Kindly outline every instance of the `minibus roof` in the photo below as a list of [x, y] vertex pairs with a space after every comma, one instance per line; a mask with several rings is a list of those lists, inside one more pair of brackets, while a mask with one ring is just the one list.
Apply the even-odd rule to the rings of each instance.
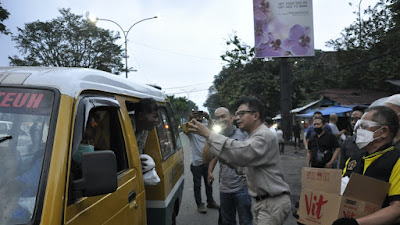
[[50, 67], [0, 67], [0, 84], [5, 85], [24, 85], [50, 87], [58, 89], [62, 94], [77, 98], [82, 91], [87, 90], [99, 90], [112, 93], [118, 93], [141, 98], [151, 97], [158, 101], [165, 101], [166, 95], [160, 90], [152, 86], [137, 82], [106, 72], [93, 69], [84, 68]]

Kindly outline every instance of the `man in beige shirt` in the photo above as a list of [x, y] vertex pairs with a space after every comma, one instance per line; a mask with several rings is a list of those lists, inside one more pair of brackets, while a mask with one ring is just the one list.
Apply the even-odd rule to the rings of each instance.
[[208, 143], [211, 153], [227, 163], [243, 168], [247, 176], [247, 183], [250, 196], [252, 196], [253, 208], [253, 222], [255, 225], [266, 224], [272, 224], [276, 225], [283, 224], [289, 214], [291, 206], [289, 195], [290, 193], [289, 185], [285, 182], [281, 168], [277, 138], [262, 122], [264, 117], [265, 107], [259, 99], [252, 97], [245, 97], [236, 103], [236, 109], [235, 117], [238, 127], [249, 134], [248, 138], [243, 141], [238, 141], [210, 131], [206, 126], [194, 120], [189, 123], [189, 130], [202, 136], [208, 138]]

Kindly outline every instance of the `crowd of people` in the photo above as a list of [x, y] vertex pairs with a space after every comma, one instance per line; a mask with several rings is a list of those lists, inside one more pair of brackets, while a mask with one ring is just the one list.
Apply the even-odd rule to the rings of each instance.
[[[283, 224], [291, 212], [290, 190], [289, 186], [285, 181], [280, 162], [280, 154], [284, 153], [284, 142], [282, 129], [274, 129], [272, 118], [264, 115], [265, 107], [259, 99], [252, 97], [246, 97], [237, 101], [232, 111], [222, 106], [214, 111], [215, 121], [211, 120], [208, 114], [204, 113], [200, 116], [193, 110], [189, 119], [187, 134], [190, 140], [191, 152], [191, 169], [193, 174], [194, 188], [194, 194], [199, 213], [205, 213], [206, 209], [201, 199], [201, 178], [203, 177], [207, 198], [208, 208], [216, 208], [220, 210], [220, 216], [218, 224], [237, 224], [235, 218], [239, 217], [239, 224]], [[315, 112], [312, 118], [312, 122], [303, 138], [303, 143], [306, 150], [306, 167], [343, 169], [343, 176], [348, 176], [353, 172], [385, 181], [391, 184], [387, 197], [380, 210], [362, 218], [341, 218], [335, 221], [333, 225], [358, 224], [392, 224], [400, 222], [400, 131], [399, 127], [400, 111], [400, 93], [388, 98], [384, 105], [367, 108], [355, 107], [351, 113], [351, 120], [347, 129], [338, 129], [338, 115], [334, 114], [329, 115], [329, 123], [320, 111]], [[220, 185], [220, 207], [214, 200], [212, 196], [212, 183], [214, 179], [213, 170], [218, 160], [220, 165], [219, 181]], [[301, 125], [297, 122], [293, 125], [293, 144], [295, 149], [300, 148]], [[216, 131], [215, 127], [221, 128]]]
[[[279, 126], [275, 129], [272, 118], [265, 116], [265, 107], [261, 101], [254, 97], [246, 97], [237, 101], [232, 111], [224, 107], [217, 108], [214, 113], [215, 120], [213, 122], [207, 112], [191, 111], [189, 117], [188, 128], [185, 132], [190, 142], [191, 156], [191, 170], [193, 177], [195, 203], [199, 213], [207, 213], [207, 208], [219, 210], [218, 224], [227, 225], [237, 225], [237, 217], [240, 225], [283, 224], [291, 212], [290, 188], [284, 178], [280, 156], [284, 151], [284, 142], [283, 133]], [[382, 208], [378, 211], [362, 218], [341, 218], [335, 221], [334, 225], [392, 224], [400, 221], [400, 131], [399, 127], [400, 107], [400, 93], [388, 98], [383, 106], [376, 106], [365, 109], [360, 107], [353, 108], [350, 125], [352, 132], [337, 127], [338, 118], [336, 114], [329, 115], [329, 124], [320, 112], [316, 111], [312, 118], [312, 122], [303, 138], [303, 143], [306, 150], [306, 167], [343, 169], [343, 176], [349, 176], [354, 172], [389, 182], [391, 186]], [[154, 170], [155, 164], [151, 157], [144, 153], [144, 148], [149, 131], [153, 130], [158, 123], [158, 108], [154, 99], [142, 99], [136, 107], [132, 118], [135, 122], [134, 127], [144, 175]], [[101, 117], [94, 115], [89, 118], [86, 130], [78, 149], [72, 157], [79, 166], [81, 153], [89, 151], [93, 151], [98, 141], [96, 127], [101, 125]], [[213, 172], [218, 161], [220, 166], [219, 179], [220, 205], [214, 200], [212, 184], [215, 178]], [[295, 148], [300, 148], [300, 137], [301, 127], [299, 123], [295, 123], [293, 130], [294, 137], [293, 142]], [[206, 195], [207, 205], [201, 200], [202, 179]], [[149, 182], [155, 178], [151, 177], [146, 185], [154, 185], [159, 182]]]

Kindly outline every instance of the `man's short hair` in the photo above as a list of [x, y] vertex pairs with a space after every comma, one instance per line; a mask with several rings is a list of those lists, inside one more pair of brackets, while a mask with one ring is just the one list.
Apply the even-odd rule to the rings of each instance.
[[313, 114], [314, 117], [317, 113], [318, 114], [322, 115], [322, 112], [319, 111], [315, 111]]
[[352, 111], [359, 111], [363, 113], [364, 113], [365, 109], [365, 107], [360, 106], [356, 106], [352, 108]]
[[265, 121], [268, 125], [272, 125], [273, 123], [273, 119], [270, 117], [265, 117], [264, 123]]
[[233, 105], [235, 105], [235, 109], [239, 108], [240, 105], [245, 104], [249, 109], [251, 111], [259, 112], [260, 116], [260, 120], [263, 121], [265, 116], [265, 107], [263, 103], [258, 98], [254, 97], [244, 97], [240, 99]]
[[316, 117], [313, 119], [313, 123], [315, 119], [316, 121], [317, 119], [321, 120], [323, 125], [325, 124], [325, 119], [322, 117]]
[[398, 131], [399, 125], [398, 118], [395, 112], [390, 108], [386, 106], [377, 106], [366, 109], [365, 112], [373, 112], [372, 119], [372, 121], [378, 122], [382, 125], [388, 126], [392, 138], [395, 137]]
[[146, 114], [148, 114], [158, 110], [158, 106], [156, 101], [152, 98], [144, 98], [139, 101], [139, 103], [138, 112]]

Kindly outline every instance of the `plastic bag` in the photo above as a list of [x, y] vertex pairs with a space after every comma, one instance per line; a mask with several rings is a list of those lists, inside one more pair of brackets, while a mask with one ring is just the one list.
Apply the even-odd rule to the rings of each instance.
[[142, 172], [145, 173], [148, 171], [153, 170], [151, 169], [155, 168], [155, 163], [154, 161], [149, 155], [145, 154], [141, 154], [140, 157], [142, 168]]
[[147, 185], [157, 185], [160, 181], [160, 179], [156, 172], [154, 168], [144, 173], [143, 176], [144, 184]]

